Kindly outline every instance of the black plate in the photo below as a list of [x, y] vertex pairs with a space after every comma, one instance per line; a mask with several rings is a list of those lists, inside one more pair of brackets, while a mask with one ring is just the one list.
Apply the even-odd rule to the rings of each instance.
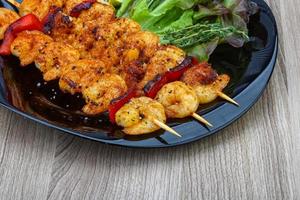
[[[236, 49], [227, 45], [223, 45], [219, 46], [212, 56], [210, 61], [213, 65], [220, 73], [224, 72], [228, 74], [232, 77], [232, 81], [226, 90], [236, 101], [240, 103], [240, 108], [220, 100], [214, 102], [199, 109], [199, 113], [215, 126], [209, 129], [192, 119], [187, 119], [179, 121], [172, 121], [167, 123], [177, 131], [182, 134], [182, 138], [175, 137], [169, 133], [161, 132], [157, 132], [149, 135], [134, 137], [124, 136], [118, 127], [113, 127], [108, 121], [106, 114], [95, 117], [89, 117], [80, 112], [80, 109], [84, 103], [81, 96], [73, 96], [60, 92], [55, 81], [47, 83], [43, 82], [41, 74], [33, 65], [25, 68], [20, 68], [18, 59], [12, 56], [0, 58], [0, 104], [5, 107], [23, 116], [43, 124], [77, 136], [105, 143], [124, 146], [148, 148], [151, 147], [166, 147], [184, 144], [194, 141], [215, 133], [232, 123], [248, 111], [259, 98], [264, 90], [272, 74], [276, 61], [278, 44], [276, 23], [273, 15], [270, 9], [263, 0], [253, 0], [260, 6], [260, 12], [251, 18], [249, 25], [249, 33], [251, 37], [251, 42], [247, 43], [243, 48]], [[10, 7], [3, 2], [1, 6]]]

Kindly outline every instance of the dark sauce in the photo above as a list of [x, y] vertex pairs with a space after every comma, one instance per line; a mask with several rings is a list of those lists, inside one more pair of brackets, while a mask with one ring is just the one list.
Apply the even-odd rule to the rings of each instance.
[[[4, 86], [7, 92], [6, 96], [6, 100], [19, 109], [25, 112], [46, 120], [52, 123], [76, 130], [85, 133], [107, 134], [105, 135], [112, 139], [125, 138], [119, 127], [114, 127], [109, 121], [107, 113], [95, 116], [88, 116], [80, 111], [85, 103], [80, 94], [72, 95], [62, 92], [58, 86], [58, 81], [45, 82], [40, 71], [33, 65], [28, 66], [24, 68], [20, 67], [18, 59], [12, 56], [6, 57], [2, 60], [2, 71], [4, 79]], [[242, 48], [234, 48], [226, 44], [220, 45], [212, 55], [210, 61], [215, 69], [220, 73], [225, 73], [231, 76], [231, 80], [230, 85], [226, 88], [226, 92], [234, 96], [247, 87], [258, 75], [264, 69], [250, 69], [249, 65], [254, 52], [258, 52], [266, 47], [267, 43], [267, 34], [263, 24], [260, 23], [260, 14], [252, 15], [249, 25], [251, 41]], [[199, 113], [203, 114], [215, 108], [225, 102], [218, 100], [207, 105], [203, 106], [199, 109]], [[126, 136], [125, 139], [132, 140], [141, 140], [158, 136], [163, 132], [158, 132], [150, 135], [135, 137]], [[170, 121], [169, 125], [174, 125], [186, 122], [191, 119], [187, 119]]]
[[[7, 84], [8, 91], [11, 91], [17, 89], [21, 95], [16, 98], [22, 98], [22, 101], [27, 104], [18, 109], [28, 112], [29, 111], [34, 114], [36, 114], [48, 120], [64, 124], [73, 129], [76, 129], [84, 131], [95, 131], [99, 129], [110, 130], [111, 128], [106, 113], [96, 116], [86, 116], [81, 110], [85, 103], [81, 95], [81, 94], [72, 95], [61, 91], [58, 85], [58, 81], [54, 81], [46, 82], [43, 80], [42, 73], [33, 65], [28, 66], [23, 68], [19, 67], [19, 61], [14, 57], [7, 57], [4, 61], [4, 66], [3, 70], [4, 77], [10, 79], [5, 81], [8, 83], [13, 81], [15, 85]], [[10, 99], [11, 103], [20, 101], [13, 100], [17, 95], [10, 95]]]

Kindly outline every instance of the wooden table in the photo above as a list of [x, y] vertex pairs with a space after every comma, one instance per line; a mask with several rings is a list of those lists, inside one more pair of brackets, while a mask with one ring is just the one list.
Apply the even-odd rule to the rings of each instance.
[[70, 136], [25, 119], [0, 107], [0, 199], [39, 199], [110, 199], [205, 199], [295, 199], [299, 199], [300, 179], [300, 158], [299, 154], [300, 146], [300, 105], [300, 27], [300, 0], [269, 0], [269, 4], [275, 13], [279, 27], [280, 37], [280, 48], [278, 62], [274, 75], [264, 95], [251, 111], [231, 126], [218, 134], [195, 143], [171, 149], [145, 150], [118, 148], [97, 143]]

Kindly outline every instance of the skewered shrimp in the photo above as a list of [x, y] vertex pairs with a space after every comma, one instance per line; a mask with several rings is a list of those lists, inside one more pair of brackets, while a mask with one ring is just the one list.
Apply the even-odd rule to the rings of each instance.
[[121, 72], [120, 74], [126, 82], [126, 83], [128, 86], [128, 88], [137, 88], [138, 83], [142, 80], [145, 74], [146, 69], [146, 65], [145, 63], [138, 60], [130, 63], [125, 66], [122, 66]]
[[114, 65], [120, 63], [120, 59], [122, 56], [122, 51], [124, 48], [124, 39], [133, 34], [141, 31], [140, 25], [132, 20], [123, 18], [112, 21], [108, 21], [112, 23], [110, 23], [105, 25], [101, 25], [97, 24], [96, 26], [92, 26], [87, 33], [88, 35], [92, 35], [94, 40], [86, 44], [86, 48], [89, 53], [92, 57], [104, 60], [111, 65]]
[[166, 122], [166, 117], [163, 105], [156, 101], [146, 97], [142, 97], [133, 99], [127, 104], [120, 109], [116, 114], [116, 121], [119, 126], [124, 127], [123, 131], [127, 134], [132, 135], [137, 135], [150, 133], [158, 130], [161, 128], [154, 123], [154, 119], [164, 123]]
[[147, 31], [139, 31], [139, 32], [132, 34], [125, 38], [124, 39], [125, 44], [127, 49], [137, 49], [141, 52], [148, 58], [152, 57], [156, 51], [159, 45], [159, 39], [158, 35], [155, 34]]
[[190, 116], [191, 116], [197, 111], [199, 104], [196, 92], [189, 86], [182, 82], [178, 81], [164, 85], [164, 86], [158, 93], [155, 99], [163, 105], [165, 109], [168, 118], [184, 118]]
[[187, 71], [186, 72], [182, 78], [182, 81], [189, 85], [196, 91], [198, 98], [200, 104], [205, 104], [209, 103], [213, 101], [219, 96], [219, 92], [222, 92], [224, 89], [228, 84], [230, 80], [229, 76], [225, 74], [223, 75], [219, 75], [208, 65], [201, 65], [201, 64], [191, 68]]
[[138, 32], [128, 36], [128, 37], [124, 38], [125, 46], [124, 50], [122, 54], [118, 68], [126, 82], [129, 87], [135, 87], [143, 78], [145, 74], [148, 60], [153, 56], [159, 45], [159, 37], [151, 32]]
[[44, 48], [44, 46], [52, 42], [53, 40], [52, 38], [38, 31], [24, 31], [20, 33], [19, 33], [15, 39], [11, 46], [11, 50], [12, 54], [18, 57], [19, 57], [21, 66], [25, 66], [30, 64], [33, 63], [36, 58], [39, 54], [40, 49]]
[[[91, 8], [82, 11], [78, 18], [72, 18], [72, 23], [73, 25], [72, 30], [74, 38], [74, 41], [71, 41], [73, 46], [78, 49], [80, 49], [80, 51], [85, 58], [87, 58], [90, 50], [94, 47], [97, 46], [96, 41], [101, 40], [101, 33], [100, 33], [102, 29], [107, 29], [107, 27], [111, 25], [115, 20], [114, 8], [112, 6], [99, 3], [94, 3]], [[79, 4], [77, 3], [83, 3], [76, 0], [74, 1], [66, 1], [65, 6], [66, 13], [70, 13], [73, 7]], [[99, 51], [102, 52], [107, 48], [104, 48]], [[103, 31], [103, 35], [107, 32]], [[101, 42], [100, 45], [101, 47]]]
[[43, 72], [44, 80], [48, 81], [57, 79], [61, 76], [62, 70], [64, 67], [79, 60], [80, 55], [78, 51], [72, 47], [68, 45], [62, 43], [56, 42], [50, 42], [52, 43], [47, 43], [43, 49], [40, 49], [39, 53], [35, 60], [35, 63], [38, 69], [39, 69]]
[[4, 8], [1, 7], [0, 10], [0, 40], [3, 39], [4, 35], [5, 32], [8, 27], [11, 23], [15, 21], [19, 18], [18, 14], [11, 10]]
[[86, 100], [87, 104], [84, 106], [83, 111], [87, 114], [91, 115], [95, 115], [103, 112], [107, 110], [109, 105], [112, 100], [121, 96], [126, 93], [127, 89], [126, 83], [125, 82], [120, 76], [112, 74], [104, 74], [103, 76], [99, 77], [100, 78], [92, 83], [91, 83], [85, 88], [82, 89], [83, 98]]
[[68, 92], [72, 94], [78, 93], [82, 91], [82, 88], [84, 88], [95, 81], [96, 80], [102, 75], [108, 71], [104, 63], [99, 60], [89, 59], [83, 59], [73, 63], [72, 63], [67, 66], [63, 69], [62, 75], [59, 81], [59, 83], [60, 89], [64, 91], [64, 92]]
[[68, 0], [66, 1], [65, 1], [64, 5], [64, 9], [65, 13], [70, 14], [71, 10], [77, 5], [78, 5], [84, 1], [80, 0]]
[[161, 74], [175, 67], [183, 61], [185, 57], [185, 52], [182, 50], [174, 46], [168, 45], [169, 46], [164, 46], [157, 50], [147, 66], [146, 74], [145, 75], [143, 79], [139, 84], [139, 88], [143, 88], [148, 82], [152, 80], [159, 74]]
[[198, 98], [200, 104], [204, 104], [209, 103], [213, 101], [218, 98], [219, 94], [220, 91], [221, 93], [228, 84], [230, 80], [230, 78], [228, 75], [224, 74], [223, 75], [219, 75], [216, 80], [216, 81], [209, 85], [202, 85], [194, 86], [194, 88], [197, 94]]
[[[111, 5], [100, 3], [97, 2], [93, 4], [92, 7], [87, 10], [83, 10], [79, 16], [79, 20], [80, 19], [85, 22], [88, 22], [93, 21], [99, 24], [105, 23], [112, 21], [115, 17], [115, 10], [113, 6]], [[68, 13], [70, 13], [71, 9], [72, 9], [79, 3], [73, 3], [73, 4], [68, 1], [66, 1], [67, 14]], [[79, 2], [82, 3], [82, 2], [83, 1]]]
[[54, 40], [59, 42], [70, 43], [73, 39], [74, 41], [74, 27], [75, 25], [71, 17], [63, 13], [60, 8], [54, 7], [55, 8], [51, 8], [51, 12], [57, 10], [53, 16], [49, 18], [49, 20], [45, 26], [43, 31], [45, 32], [53, 38], [54, 38]]
[[30, 13], [34, 14], [41, 20], [47, 15], [52, 5], [53, 6], [62, 7], [63, 5], [63, 0], [23, 0], [20, 6], [19, 10], [19, 14], [22, 16], [26, 15]]

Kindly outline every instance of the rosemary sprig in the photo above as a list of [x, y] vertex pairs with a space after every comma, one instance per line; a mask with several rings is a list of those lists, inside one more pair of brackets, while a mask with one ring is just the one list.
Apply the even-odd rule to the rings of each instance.
[[221, 25], [223, 24], [217, 23], [208, 23], [206, 24], [197, 24], [177, 30], [169, 30], [159, 33], [162, 43], [167, 44], [172, 44], [182, 48], [184, 48], [214, 40], [214, 39], [218, 38], [221, 40], [223, 40], [229, 37], [234, 35], [242, 38], [248, 41], [248, 37], [247, 33], [243, 32], [232, 26], [227, 26], [225, 27]]

